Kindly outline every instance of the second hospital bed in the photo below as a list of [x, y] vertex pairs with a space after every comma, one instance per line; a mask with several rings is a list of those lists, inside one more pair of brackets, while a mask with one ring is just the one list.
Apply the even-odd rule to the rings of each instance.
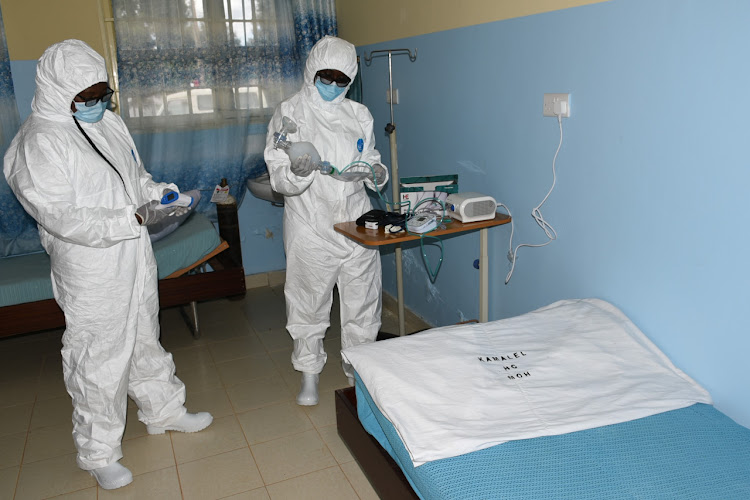
[[[154, 243], [153, 248], [158, 267], [160, 307], [185, 306], [182, 311], [194, 336], [200, 336], [196, 302], [223, 297], [237, 296], [245, 293], [245, 282], [244, 269], [229, 259], [222, 259], [221, 254], [230, 247], [206, 216], [194, 212], [174, 232]], [[50, 260], [46, 252], [37, 253], [0, 259], [0, 338], [8, 336], [65, 327], [64, 316], [53, 297], [50, 275]], [[210, 263], [214, 271], [203, 272], [206, 263]]]
[[342, 354], [357, 370], [355, 387], [335, 393], [338, 431], [381, 498], [466, 499], [741, 499], [750, 498], [750, 432], [714, 408], [707, 392], [677, 368], [613, 305], [594, 299], [562, 301], [520, 317], [488, 323], [441, 328], [414, 335], [347, 349]]

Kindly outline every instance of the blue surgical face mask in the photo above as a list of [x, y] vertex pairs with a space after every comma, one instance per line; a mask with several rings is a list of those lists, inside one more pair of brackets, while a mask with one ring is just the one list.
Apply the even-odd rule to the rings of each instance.
[[315, 86], [322, 98], [326, 101], [332, 101], [346, 90], [346, 87], [339, 87], [334, 83], [327, 85], [321, 82], [319, 78], [316, 78], [315, 82]]
[[76, 109], [77, 111], [73, 114], [78, 120], [89, 123], [96, 123], [102, 119], [108, 104], [107, 102], [100, 101], [92, 107], [86, 107], [84, 102], [75, 102]]

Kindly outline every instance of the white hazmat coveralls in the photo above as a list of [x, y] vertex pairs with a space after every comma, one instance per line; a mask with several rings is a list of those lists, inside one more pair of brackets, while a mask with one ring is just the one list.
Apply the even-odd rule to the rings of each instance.
[[[371, 164], [380, 163], [380, 154], [375, 148], [372, 116], [365, 106], [345, 98], [346, 91], [330, 102], [323, 100], [314, 84], [315, 74], [322, 69], [334, 69], [342, 72], [353, 81], [357, 72], [356, 52], [353, 44], [328, 35], [314, 45], [306, 62], [303, 88], [278, 106], [269, 125], [265, 155], [272, 188], [285, 196], [284, 225], [284, 240], [286, 256], [286, 276], [285, 291], [288, 332], [294, 340], [292, 362], [295, 370], [316, 374], [321, 372], [327, 359], [322, 342], [329, 324], [334, 284], [339, 288], [342, 349], [375, 340], [381, 324], [382, 278], [379, 251], [362, 246], [334, 231], [333, 224], [354, 220], [373, 208], [364, 186], [373, 187], [373, 181], [343, 182], [322, 174], [316, 170], [304, 178], [291, 173], [289, 158], [284, 151], [273, 148], [273, 133], [282, 129], [282, 117], [287, 116], [297, 124], [297, 132], [286, 136], [291, 142], [308, 141], [314, 145], [322, 158], [341, 170], [355, 160], [361, 160]], [[382, 187], [388, 180], [388, 174], [378, 188]]]
[[173, 359], [159, 344], [157, 270], [148, 232], [135, 218], [135, 209], [151, 200], [160, 199], [165, 188], [177, 190], [174, 184], [155, 183], [143, 167], [129, 132], [120, 117], [108, 110], [98, 123], [79, 123], [118, 173], [98, 155], [75, 124], [70, 104], [78, 93], [99, 82], [108, 81], [103, 58], [83, 42], [68, 39], [47, 49], [38, 62], [32, 111], [7, 150], [4, 163], [4, 176], [25, 209], [38, 223], [41, 241], [51, 260], [51, 275], [55, 299], [65, 314], [66, 326], [62, 350], [64, 381], [73, 402], [73, 438], [78, 450], [77, 464], [85, 470], [102, 468], [120, 459], [128, 393], [139, 406], [138, 418], [147, 425], [164, 426], [185, 414], [185, 387], [175, 375]]

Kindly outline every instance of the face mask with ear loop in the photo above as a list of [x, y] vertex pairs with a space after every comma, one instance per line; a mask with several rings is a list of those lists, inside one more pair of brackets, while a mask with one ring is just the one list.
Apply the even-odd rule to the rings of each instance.
[[321, 81], [319, 77], [316, 77], [315, 82], [315, 86], [321, 96], [324, 100], [329, 102], [335, 99], [344, 92], [345, 92], [347, 87], [338, 87], [334, 81], [330, 84], [325, 84]]
[[72, 114], [79, 120], [88, 123], [96, 123], [102, 119], [109, 103], [110, 102], [101, 100], [92, 106], [86, 106], [86, 103], [82, 102], [74, 102], [76, 108], [76, 112]]

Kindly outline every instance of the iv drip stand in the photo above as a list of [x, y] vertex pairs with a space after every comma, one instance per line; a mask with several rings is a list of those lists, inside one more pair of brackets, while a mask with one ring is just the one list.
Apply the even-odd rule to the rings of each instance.
[[[414, 62], [417, 57], [417, 50], [415, 47], [413, 56], [409, 49], [400, 49], [376, 50], [364, 55], [365, 63], [369, 66], [373, 58], [373, 54], [382, 53], [387, 53], [388, 57], [390, 109], [390, 123], [386, 124], [385, 131], [389, 134], [391, 165], [391, 178], [393, 198], [394, 203], [400, 202], [397, 148], [397, 138], [393, 107], [392, 54], [409, 54], [410, 61]], [[399, 336], [405, 336], [405, 323], [402, 262], [402, 251], [400, 243], [395, 245], [398, 310]]]

